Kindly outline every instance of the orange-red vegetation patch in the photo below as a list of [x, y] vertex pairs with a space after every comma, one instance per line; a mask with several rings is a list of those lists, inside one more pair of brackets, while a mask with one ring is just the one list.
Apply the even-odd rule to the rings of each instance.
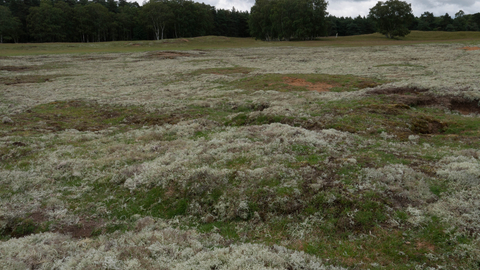
[[320, 82], [314, 83], [308, 82], [304, 79], [295, 78], [289, 77], [283, 77], [284, 83], [285, 83], [292, 86], [296, 86], [305, 87], [310, 90], [312, 91], [323, 92], [328, 92], [334, 85], [329, 84], [324, 82]]
[[463, 48], [459, 48], [467, 51], [480, 50], [480, 47], [461, 47]]

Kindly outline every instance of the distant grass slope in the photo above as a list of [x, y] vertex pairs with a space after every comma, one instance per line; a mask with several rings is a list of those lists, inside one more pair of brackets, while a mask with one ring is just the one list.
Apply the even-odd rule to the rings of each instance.
[[251, 38], [235, 38], [219, 36], [208, 36], [192, 38], [172, 39], [168, 39], [161, 41], [147, 40], [149, 41], [129, 41], [86, 43], [46, 43], [0, 44], [0, 56], [47, 54], [76, 53], [105, 53], [128, 52], [137, 52], [161, 50], [183, 50], [206, 49], [221, 49], [230, 48], [253, 47], [292, 46], [304, 46], [308, 47], [325, 46], [368, 46], [391, 45], [399, 45], [425, 43], [450, 42], [460, 42], [466, 44], [480, 42], [480, 32], [452, 32], [432, 31], [428, 32], [418, 31], [413, 31], [407, 37], [399, 39], [388, 39], [379, 33], [364, 35], [341, 37], [336, 38], [332, 37], [319, 38], [314, 41], [269, 42], [262, 41]]

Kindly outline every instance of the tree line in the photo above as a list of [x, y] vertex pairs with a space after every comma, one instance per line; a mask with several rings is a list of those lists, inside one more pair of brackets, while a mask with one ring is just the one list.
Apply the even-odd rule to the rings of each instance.
[[250, 36], [248, 28], [249, 13], [235, 10], [228, 10], [218, 9], [209, 5], [188, 0], [151, 0], [140, 7], [135, 1], [131, 3], [123, 0], [0, 0], [0, 42], [90, 42], [128, 40], [141, 40], [171, 38], [183, 38], [208, 35], [219, 35], [237, 37], [246, 37]]
[[257, 0], [251, 10], [250, 18], [249, 20], [250, 32], [253, 37], [264, 40], [279, 40], [302, 39], [313, 39], [319, 36], [325, 36], [327, 32], [326, 14], [327, 2], [324, 0]]
[[[466, 14], [461, 10], [453, 15], [453, 17], [446, 13], [445, 15], [437, 16], [430, 12], [425, 12], [419, 17], [411, 16], [408, 21], [407, 26], [408, 30], [431, 31], [480, 31], [480, 13], [470, 14]], [[334, 36], [338, 33], [339, 36], [345, 36], [367, 34], [378, 32], [377, 22], [370, 16], [363, 17], [358, 15], [356, 18], [348, 17], [342, 17], [328, 16], [328, 31], [330, 36]]]
[[[131, 3], [123, 0], [0, 0], [0, 42], [91, 42], [125, 40], [140, 40], [188, 37], [211, 35], [238, 37], [253, 37], [264, 40], [313, 39], [320, 36], [344, 36], [375, 33], [379, 31], [381, 25], [386, 23], [373, 15], [372, 10], [378, 13], [383, 12], [381, 2], [372, 8], [369, 16], [345, 17], [337, 17], [326, 13], [327, 2], [323, 0], [257, 0], [249, 12], [219, 9], [209, 5], [188, 0], [150, 0], [141, 6], [135, 2]], [[430, 12], [425, 12], [418, 18], [409, 13], [403, 19], [404, 28], [401, 32], [406, 33], [411, 30], [432, 31], [480, 31], [480, 13], [466, 14], [460, 10], [453, 17], [448, 14], [437, 16]]]
[[435, 17], [433, 13], [429, 12], [425, 12], [419, 17], [415, 18], [411, 26], [412, 30], [431, 31], [480, 31], [480, 13], [470, 14], [466, 14], [461, 10], [455, 13], [453, 18], [447, 13], [441, 16]]

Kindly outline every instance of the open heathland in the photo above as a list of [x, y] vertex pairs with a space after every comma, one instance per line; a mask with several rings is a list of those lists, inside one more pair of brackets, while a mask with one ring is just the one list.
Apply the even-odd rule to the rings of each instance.
[[[480, 40], [459, 41], [462, 36], [421, 40], [413, 33], [410, 39], [377, 42], [381, 37], [373, 35], [357, 37], [360, 46], [349, 39], [342, 45], [336, 40], [284, 43], [269, 43], [245, 39], [243, 44], [222, 45], [219, 36], [133, 44], [119, 43], [13, 45], [1, 47], [0, 72], [0, 269], [428, 269], [476, 269], [480, 264], [480, 76]], [[96, 45], [101, 53], [88, 51]]]

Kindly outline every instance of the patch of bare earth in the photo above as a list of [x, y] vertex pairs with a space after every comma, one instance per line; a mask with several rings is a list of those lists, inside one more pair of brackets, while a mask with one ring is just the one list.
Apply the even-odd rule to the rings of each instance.
[[461, 49], [467, 51], [480, 50], [480, 47], [467, 47], [469, 46], [460, 48]]
[[324, 82], [320, 82], [314, 83], [308, 82], [304, 79], [295, 78], [291, 77], [284, 77], [282, 78], [284, 82], [285, 83], [291, 86], [295, 86], [304, 87], [308, 89], [309, 90], [319, 92], [326, 92], [331, 91], [329, 90], [335, 86]]
[[465, 115], [473, 113], [480, 113], [479, 100], [471, 100], [463, 97], [455, 96], [436, 96], [428, 92], [428, 89], [404, 87], [398, 88], [391, 88], [372, 90], [367, 93], [371, 95], [384, 95], [393, 102], [410, 106], [425, 106], [445, 108], [452, 110], [455, 110]]
[[0, 66], [0, 70], [7, 71], [12, 71], [16, 72], [21, 71], [27, 71], [39, 69], [39, 67], [37, 66]]
[[[97, 220], [89, 220], [82, 217], [77, 224], [65, 225], [61, 225], [57, 228], [52, 231], [57, 232], [68, 235], [72, 236], [74, 238], [84, 238], [92, 236], [93, 232], [101, 228], [104, 222]], [[47, 217], [44, 213], [40, 212], [34, 212], [28, 217], [32, 220], [37, 224], [41, 224], [48, 221]]]
[[55, 231], [56, 232], [60, 232], [60, 233], [72, 236], [74, 238], [84, 238], [91, 237], [93, 233], [101, 228], [104, 222], [92, 220], [82, 220], [77, 224], [64, 226], [61, 228]]
[[81, 61], [94, 61], [98, 60], [105, 61], [117, 59], [116, 57], [106, 56], [96, 55], [98, 56], [74, 56], [71, 58], [77, 59]]
[[155, 51], [157, 52], [152, 52], [147, 55], [146, 58], [163, 59], [174, 59], [180, 57], [189, 57], [194, 56], [191, 54], [182, 52], [172, 51]]
[[26, 83], [41, 83], [46, 82], [58, 77], [65, 76], [67, 75], [19, 75], [21, 76], [7, 77], [0, 77], [0, 84], [9, 85], [19, 84]]

